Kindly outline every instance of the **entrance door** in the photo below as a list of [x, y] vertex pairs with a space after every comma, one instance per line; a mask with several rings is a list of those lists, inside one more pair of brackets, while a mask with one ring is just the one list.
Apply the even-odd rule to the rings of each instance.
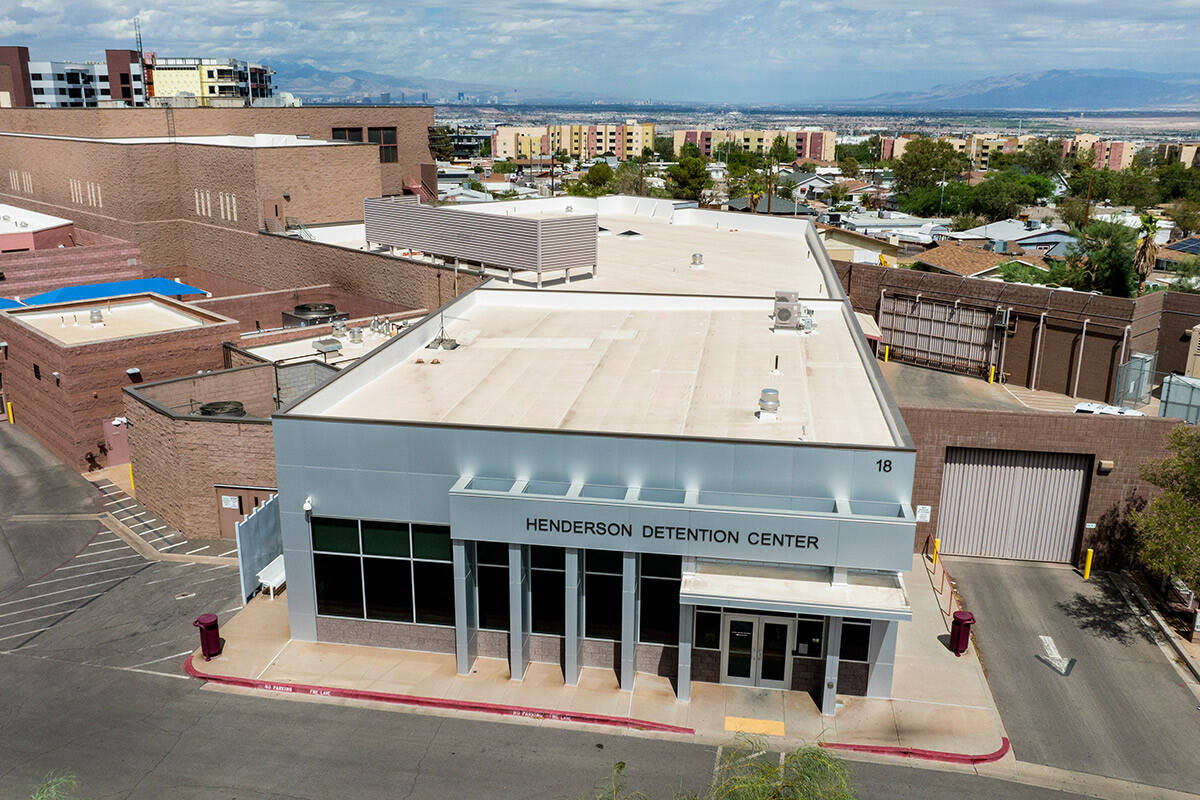
[[792, 656], [795, 640], [795, 620], [775, 617], [730, 614], [725, 616], [723, 627], [722, 656], [722, 682], [739, 685], [784, 689], [790, 688]]
[[218, 517], [218, 529], [222, 539], [236, 539], [236, 524], [268, 500], [278, 490], [270, 488], [225, 486], [215, 486]]

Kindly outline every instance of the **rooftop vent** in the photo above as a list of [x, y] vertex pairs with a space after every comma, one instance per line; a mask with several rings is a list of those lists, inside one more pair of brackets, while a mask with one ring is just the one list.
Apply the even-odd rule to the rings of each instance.
[[642, 238], [642, 234], [634, 230], [630, 229], [621, 232], [617, 234], [617, 236], [630, 239], [638, 239]]
[[325, 317], [336, 313], [336, 306], [332, 303], [303, 303], [295, 306], [292, 313], [296, 316], [302, 318]]
[[95, 308], [97, 309], [91, 309], [89, 313], [89, 321], [94, 327], [103, 326], [104, 324], [103, 314], [101, 309]]
[[777, 419], [780, 406], [779, 391], [773, 388], [762, 388], [758, 402], [759, 408], [755, 415], [759, 420], [766, 421], [773, 421]]
[[349, 328], [349, 341], [354, 344], [361, 344], [363, 340], [363, 332], [362, 328], [357, 326]]
[[332, 338], [324, 338], [313, 342], [313, 349], [322, 353], [335, 353], [342, 348], [342, 344], [339, 340]]
[[603, 236], [612, 235], [612, 231], [609, 229], [602, 226], [598, 226], [598, 235]]
[[207, 417], [242, 417], [246, 415], [244, 404], [239, 401], [214, 401], [199, 405], [199, 415]]
[[692, 254], [690, 268], [693, 269], [703, 269], [703, 254], [698, 252]]

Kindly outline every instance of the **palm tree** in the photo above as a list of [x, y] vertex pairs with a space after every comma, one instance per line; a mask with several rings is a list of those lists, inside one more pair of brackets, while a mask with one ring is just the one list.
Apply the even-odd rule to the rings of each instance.
[[1148, 278], [1157, 261], [1157, 246], [1155, 239], [1157, 232], [1157, 223], [1154, 217], [1145, 213], [1140, 219], [1141, 226], [1134, 256], [1134, 265], [1138, 278], [1138, 291], [1140, 295], [1142, 287]]

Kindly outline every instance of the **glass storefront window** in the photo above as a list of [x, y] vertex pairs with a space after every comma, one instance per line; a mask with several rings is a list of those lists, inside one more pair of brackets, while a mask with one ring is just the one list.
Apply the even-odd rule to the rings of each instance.
[[404, 622], [413, 622], [413, 599], [411, 569], [409, 560], [385, 558], [364, 558], [363, 563], [363, 573], [365, 582], [366, 618], [371, 619]]
[[640, 623], [639, 642], [678, 645], [680, 576], [681, 572], [681, 557], [655, 554], [641, 554], [640, 605]]
[[858, 620], [844, 619], [842, 627], [841, 644], [839, 653], [840, 659], [848, 661], [867, 662], [869, 658], [869, 650], [871, 626], [869, 620]]
[[698, 607], [695, 616], [694, 647], [705, 649], [720, 649], [721, 627], [721, 609], [710, 607]]
[[311, 521], [313, 551], [348, 553], [359, 554], [358, 520], [353, 520], [313, 517]]
[[799, 617], [797, 622], [796, 645], [794, 652], [795, 656], [814, 658], [819, 658], [823, 656], [823, 644], [825, 624], [825, 618]]
[[375, 555], [399, 557], [406, 557], [410, 556], [409, 527], [408, 523], [398, 523], [362, 521], [362, 533], [363, 553], [367, 555]]
[[317, 613], [325, 615], [360, 618], [364, 617], [362, 588], [361, 559], [356, 556], [314, 554], [314, 569], [316, 589]]

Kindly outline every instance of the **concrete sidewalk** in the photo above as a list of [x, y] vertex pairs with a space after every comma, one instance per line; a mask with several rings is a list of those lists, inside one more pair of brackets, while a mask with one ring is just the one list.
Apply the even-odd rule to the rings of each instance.
[[770, 737], [771, 747], [787, 748], [819, 742], [975, 755], [994, 754], [1003, 748], [1005, 733], [974, 650], [957, 659], [942, 642], [948, 631], [934, 582], [942, 579], [919, 554], [908, 577], [914, 620], [899, 627], [893, 700], [843, 696], [835, 717], [823, 717], [808, 694], [695, 682], [690, 703], [677, 703], [669, 679], [639, 672], [632, 692], [621, 692], [612, 669], [584, 668], [578, 687], [565, 686], [559, 665], [534, 663], [520, 683], [511, 681], [505, 660], [479, 658], [471, 675], [456, 676], [454, 656], [364, 646], [293, 641], [289, 638], [286, 593], [273, 600], [257, 597], [229, 621], [222, 620], [223, 654], [209, 663], [194, 653], [190, 663], [198, 676], [215, 682], [290, 693], [420, 706], [434, 713], [487, 712], [519, 717], [604, 724], [714, 744], [725, 743], [738, 731]]

